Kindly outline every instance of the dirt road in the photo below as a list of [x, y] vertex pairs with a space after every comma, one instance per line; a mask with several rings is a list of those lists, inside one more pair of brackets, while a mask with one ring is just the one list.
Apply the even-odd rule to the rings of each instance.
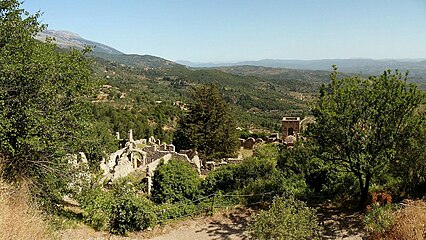
[[[112, 235], [106, 232], [97, 232], [88, 227], [82, 227], [75, 229], [70, 229], [62, 232], [60, 238], [66, 240], [82, 239], [93, 240], [110, 240], [139, 239], [162, 240], [244, 240], [249, 239], [248, 225], [251, 220], [250, 216], [253, 214], [253, 210], [241, 208], [242, 209], [236, 209], [224, 211], [217, 213], [213, 216], [200, 216], [190, 219], [182, 220], [170, 223], [164, 226], [158, 226], [151, 230], [137, 233], [132, 233], [127, 237]], [[332, 205], [322, 204], [318, 209], [318, 216], [321, 224], [324, 228], [322, 239], [362, 240], [365, 235], [362, 220], [362, 214], [356, 211], [343, 208], [338, 208]]]

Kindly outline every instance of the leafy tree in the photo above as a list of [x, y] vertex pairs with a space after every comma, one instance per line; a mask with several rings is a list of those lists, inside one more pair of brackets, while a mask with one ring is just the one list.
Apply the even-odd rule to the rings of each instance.
[[180, 119], [177, 129], [175, 133], [173, 142], [178, 149], [197, 149], [204, 160], [212, 160], [220, 158], [227, 157], [234, 155], [239, 145], [238, 138], [238, 133], [236, 129], [236, 124], [231, 114], [230, 109], [219, 93], [216, 85], [205, 85], [196, 89], [192, 94], [193, 101], [189, 104], [189, 111], [187, 115]]
[[254, 239], [264, 240], [269, 239], [285, 240], [300, 239], [319, 239], [320, 229], [321, 231], [314, 209], [307, 207], [305, 203], [296, 199], [292, 196], [287, 198], [283, 197], [278, 197], [274, 198], [271, 208], [267, 211], [261, 211], [259, 215], [255, 218], [254, 222], [251, 226], [251, 234]]
[[172, 203], [180, 201], [190, 200], [194, 200], [196, 198], [201, 181], [196, 170], [191, 167], [189, 163], [181, 161], [175, 160], [171, 160], [166, 164], [162, 164], [156, 168], [154, 172], [153, 183], [153, 189], [152, 193], [153, 201], [160, 203]]
[[338, 167], [351, 172], [356, 176], [359, 182], [361, 201], [361, 206], [366, 201], [369, 187], [374, 177], [382, 172], [397, 153], [397, 145], [399, 141], [403, 140], [406, 133], [415, 130], [414, 126], [419, 123], [419, 118], [416, 114], [416, 109], [423, 100], [423, 93], [411, 84], [407, 84], [407, 75], [403, 76], [398, 70], [394, 73], [388, 70], [378, 77], [373, 76], [366, 79], [359, 77], [337, 79], [337, 68], [334, 67], [334, 71], [330, 76], [332, 81], [327, 86], [321, 88], [320, 95], [313, 108], [313, 113], [317, 121], [308, 127], [308, 135], [312, 137], [320, 147], [321, 157]]
[[87, 127], [91, 127], [92, 115], [89, 98], [93, 96], [97, 81], [91, 77], [90, 62], [84, 55], [85, 51], [81, 52], [74, 50], [67, 52], [60, 52], [54, 44], [38, 42], [34, 37], [44, 27], [38, 23], [39, 13], [32, 15], [20, 8], [21, 3], [15, 0], [5, 0], [0, 2], [0, 152], [2, 168], [2, 176], [8, 180], [30, 179], [34, 183], [39, 185], [40, 193], [44, 194], [46, 198], [59, 198], [58, 187], [66, 185], [66, 164], [63, 156], [67, 153], [74, 153], [82, 150], [82, 146], [91, 144], [86, 141]]

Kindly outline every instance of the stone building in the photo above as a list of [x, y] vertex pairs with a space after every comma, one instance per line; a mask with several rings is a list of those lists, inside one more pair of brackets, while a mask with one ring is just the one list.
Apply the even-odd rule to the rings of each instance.
[[157, 138], [156, 140], [153, 136], [148, 139], [133, 140], [133, 131], [131, 129], [128, 134], [128, 140], [120, 139], [119, 134], [117, 134], [117, 138], [120, 142], [120, 147], [123, 147], [112, 154], [111, 153], [107, 159], [103, 159], [100, 166], [104, 173], [103, 181], [108, 180], [112, 181], [118, 178], [124, 177], [132, 172], [140, 170], [146, 172], [148, 177], [152, 177], [154, 171], [161, 161], [167, 162], [171, 160], [176, 160], [188, 162], [196, 169], [198, 173], [201, 173], [202, 162], [200, 160], [196, 151], [186, 150], [188, 151], [175, 152], [175, 145], [162, 143]]
[[283, 117], [282, 122], [282, 139], [285, 140], [286, 140], [288, 136], [293, 136], [297, 138], [297, 137], [300, 132], [300, 117]]

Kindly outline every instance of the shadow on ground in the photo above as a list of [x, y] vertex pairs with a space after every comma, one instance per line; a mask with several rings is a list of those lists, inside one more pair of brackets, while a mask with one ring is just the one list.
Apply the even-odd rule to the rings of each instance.
[[206, 232], [213, 239], [222, 239], [226, 240], [237, 239], [249, 239], [248, 229], [250, 221], [251, 221], [250, 217], [251, 213], [247, 210], [243, 210], [240, 212], [236, 212], [225, 214], [223, 218], [216, 220], [211, 221], [207, 226], [196, 231], [199, 232]]
[[317, 215], [322, 226], [324, 230], [322, 233], [323, 234], [322, 239], [364, 239], [365, 235], [365, 231], [363, 221], [363, 213], [356, 210], [343, 207], [337, 207], [331, 203], [329, 204], [324, 204], [317, 207]]

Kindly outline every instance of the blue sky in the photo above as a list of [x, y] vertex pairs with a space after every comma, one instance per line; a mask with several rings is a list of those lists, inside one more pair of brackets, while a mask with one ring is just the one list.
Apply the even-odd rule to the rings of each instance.
[[196, 62], [222, 62], [267, 59], [318, 59], [341, 58], [426, 58], [426, 0], [256, 0], [122, 0], [25, 0], [24, 8], [32, 13], [38, 10], [43, 11], [42, 22], [48, 24], [50, 29], [71, 31], [79, 34], [84, 38], [106, 44], [126, 53], [149, 54], [172, 60], [188, 60]]

